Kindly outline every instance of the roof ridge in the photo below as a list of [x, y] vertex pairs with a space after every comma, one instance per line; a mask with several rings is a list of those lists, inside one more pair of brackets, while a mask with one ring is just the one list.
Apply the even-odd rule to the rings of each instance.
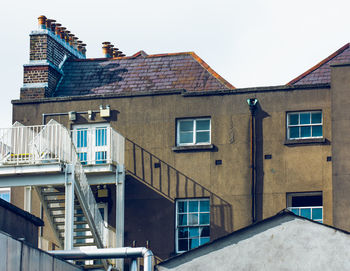
[[216, 72], [203, 60], [194, 52], [189, 52], [190, 55], [205, 69], [213, 76], [222, 84], [224, 84], [227, 88], [231, 89], [235, 89], [235, 87], [230, 83], [222, 77]]
[[320, 62], [292, 80], [285, 85], [292, 85], [299, 81], [316, 70], [320, 67], [334, 58], [350, 47], [350, 43], [347, 43], [336, 51]]

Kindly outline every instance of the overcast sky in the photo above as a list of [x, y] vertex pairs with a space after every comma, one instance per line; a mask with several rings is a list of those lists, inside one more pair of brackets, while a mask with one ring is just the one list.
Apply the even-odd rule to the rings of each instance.
[[7, 127], [11, 125], [12, 112], [11, 99], [18, 99], [23, 79], [23, 64], [29, 63], [29, 31], [37, 29], [37, 17], [44, 15], [51, 19], [55, 19], [87, 44], [87, 57], [102, 57], [101, 42], [110, 41], [128, 56], [142, 49], [149, 54], [194, 51], [218, 73], [236, 87], [246, 87], [280, 85], [284, 84], [305, 71], [350, 41], [349, 0], [232, 0], [181, 0], [173, 1], [161, 0], [87, 1], [77, 0], [45, 1], [31, 0], [9, 1], [1, 1], [0, 10], [0, 79], [1, 85], [0, 114], [0, 127]]

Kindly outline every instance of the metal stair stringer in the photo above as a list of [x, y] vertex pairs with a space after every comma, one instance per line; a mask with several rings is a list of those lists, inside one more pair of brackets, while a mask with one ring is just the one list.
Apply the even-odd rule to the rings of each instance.
[[48, 221], [53, 232], [56, 240], [62, 250], [64, 247], [61, 239], [57, 228], [54, 221], [53, 217], [52, 217], [50, 209], [47, 202], [42, 194], [41, 189], [40, 187], [35, 186], [35, 189], [42, 205]]

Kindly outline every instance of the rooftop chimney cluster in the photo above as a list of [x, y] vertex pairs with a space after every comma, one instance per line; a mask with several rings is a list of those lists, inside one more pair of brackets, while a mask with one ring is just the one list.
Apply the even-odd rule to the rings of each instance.
[[101, 44], [103, 44], [102, 48], [104, 56], [107, 58], [118, 57], [122, 57], [126, 56], [124, 53], [117, 48], [113, 47], [115, 46], [109, 42], [104, 42]]
[[80, 52], [85, 56], [86, 54], [86, 45], [73, 34], [59, 23], [55, 22], [57, 21], [52, 19], [48, 19], [43, 15], [38, 18], [39, 28], [41, 29], [45, 29], [52, 32], [54, 34], [58, 37], [63, 41], [70, 45], [71, 47]]

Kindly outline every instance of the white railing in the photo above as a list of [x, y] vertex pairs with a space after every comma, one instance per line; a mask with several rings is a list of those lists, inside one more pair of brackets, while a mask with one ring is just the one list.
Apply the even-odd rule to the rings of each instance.
[[294, 213], [294, 214], [311, 219], [318, 222], [323, 223], [323, 206], [308, 206], [306, 207], [288, 207], [288, 209]]
[[88, 183], [82, 164], [90, 162], [111, 162], [124, 163], [124, 139], [121, 135], [109, 128], [104, 131], [91, 130], [90, 134], [98, 137], [100, 141], [96, 141], [90, 145], [84, 142], [87, 152], [105, 152], [106, 156], [101, 156], [103, 159], [86, 160], [81, 162], [79, 158], [81, 151], [80, 145], [76, 146], [77, 141], [73, 142], [72, 137], [74, 138], [75, 134], [68, 131], [65, 127], [53, 120], [51, 120], [46, 126], [26, 126], [16, 123], [13, 127], [5, 129], [0, 129], [0, 154], [1, 156], [0, 165], [23, 164], [33, 164], [55, 162], [63, 162], [74, 166], [75, 183], [76, 193], [82, 208], [86, 216], [92, 231], [97, 233], [98, 243], [100, 240], [100, 245], [107, 244], [108, 240], [104, 240], [106, 228], [93, 194]]
[[73, 140], [78, 157], [83, 165], [90, 165], [110, 163], [124, 164], [124, 148], [125, 142], [124, 137], [110, 127], [79, 130], [73, 130], [67, 137], [67, 132], [63, 131], [60, 123], [50, 121], [48, 125], [26, 126], [16, 123], [13, 127], [0, 129], [0, 165], [9, 164], [34, 164], [63, 161], [64, 162], [71, 161], [73, 155], [71, 148], [65, 148]]

